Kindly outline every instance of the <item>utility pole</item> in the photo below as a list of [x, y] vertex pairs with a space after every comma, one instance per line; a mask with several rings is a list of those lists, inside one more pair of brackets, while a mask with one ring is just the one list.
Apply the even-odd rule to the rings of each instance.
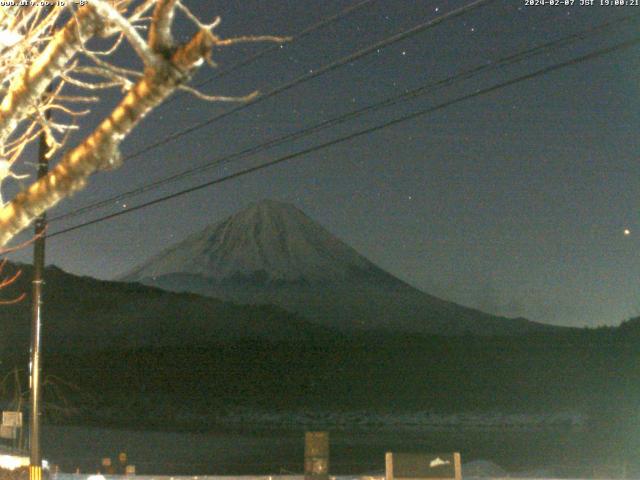
[[[30, 360], [30, 400], [29, 433], [30, 464], [29, 471], [29, 480], [42, 480], [42, 458], [40, 446], [40, 429], [42, 394], [41, 381], [41, 337], [42, 293], [45, 258], [45, 233], [47, 222], [45, 212], [36, 218], [33, 265], [32, 300], [31, 343]], [[48, 149], [45, 133], [43, 132], [39, 139], [37, 179], [43, 178], [48, 172], [48, 160], [46, 156]], [[50, 109], [45, 112], [45, 119], [50, 119]], [[46, 93], [53, 91], [50, 86]]]

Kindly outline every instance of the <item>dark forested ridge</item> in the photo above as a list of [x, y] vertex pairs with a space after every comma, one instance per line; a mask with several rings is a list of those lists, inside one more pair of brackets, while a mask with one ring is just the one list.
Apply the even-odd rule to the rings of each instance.
[[[313, 324], [280, 308], [268, 305], [256, 306], [235, 304], [188, 293], [173, 293], [138, 284], [106, 281], [72, 275], [53, 266], [46, 269], [43, 302], [43, 343], [47, 352], [63, 352], [80, 351], [88, 353], [97, 350], [133, 349], [145, 346], [188, 345], [200, 342], [252, 337], [294, 341], [305, 336], [320, 336], [333, 335], [328, 329]], [[29, 297], [15, 305], [6, 305], [0, 308], [0, 356], [28, 350], [31, 301]], [[31, 294], [31, 266], [21, 265], [23, 274], [15, 285], [2, 290], [0, 298], [12, 299], [24, 292]], [[8, 272], [14, 271], [17, 267], [10, 264]]]
[[[561, 334], [520, 337], [425, 337], [384, 335], [313, 337], [293, 342], [252, 339], [184, 345], [117, 350], [100, 350], [88, 353], [49, 353], [45, 360], [47, 371], [77, 385], [86, 396], [77, 395], [80, 409], [74, 421], [134, 422], [141, 426], [170, 425], [167, 415], [176, 417], [175, 428], [206, 428], [208, 414], [239, 406], [270, 411], [305, 409], [338, 410], [368, 410], [374, 412], [465, 412], [490, 411], [535, 413], [561, 411], [577, 411], [593, 417], [596, 412], [609, 418], [623, 412], [637, 416], [640, 397], [640, 360], [638, 345], [640, 338], [640, 322], [636, 320], [614, 329], [587, 330]], [[191, 425], [178, 420], [179, 412], [192, 412], [196, 421]], [[119, 412], [105, 416], [104, 411]]]
[[[376, 412], [471, 412], [482, 411], [529, 412], [576, 411], [607, 423], [618, 417], [626, 422], [637, 418], [640, 402], [640, 319], [629, 320], [618, 327], [591, 329], [560, 329], [517, 336], [435, 336], [379, 331], [350, 334], [315, 325], [274, 306], [241, 306], [188, 294], [169, 293], [153, 287], [76, 277], [53, 268], [46, 273], [44, 336], [45, 373], [77, 387], [68, 389], [69, 416], [57, 416], [51, 420], [67, 422], [92, 422], [170, 428], [208, 428], [225, 409], [242, 407], [273, 411], [312, 409], [336, 411], [361, 410]], [[2, 370], [27, 366], [29, 302], [0, 309]], [[5, 295], [28, 289], [26, 280]]]

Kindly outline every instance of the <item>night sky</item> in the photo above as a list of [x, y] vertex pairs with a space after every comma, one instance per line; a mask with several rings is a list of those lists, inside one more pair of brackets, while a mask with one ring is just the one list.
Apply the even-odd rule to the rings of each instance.
[[[585, 326], [616, 324], [640, 313], [639, 198], [640, 50], [637, 46], [523, 82], [402, 124], [207, 189], [51, 239], [47, 246], [48, 261], [70, 272], [112, 280], [165, 247], [255, 201], [266, 198], [292, 202], [354, 248], [394, 275], [431, 294], [493, 313], [564, 325]], [[54, 216], [400, 93], [613, 19], [640, 13], [640, 6], [525, 6], [524, 0], [496, 0], [491, 4], [321, 76], [134, 159], [116, 171], [96, 174], [87, 189], [50, 212]], [[241, 95], [256, 89], [266, 91], [371, 44], [465, 4], [471, 0], [378, 0], [322, 30], [279, 48], [248, 66], [201, 87], [207, 93]], [[51, 224], [53, 232], [331, 139], [629, 39], [638, 33], [636, 21], [554, 51], [468, 80], [223, 167], [219, 167], [88, 214]], [[222, 16], [219, 35], [266, 34], [291, 35], [357, 2], [331, 0], [185, 1], [202, 20]], [[183, 96], [152, 113], [122, 146], [125, 155], [233, 107]], [[260, 44], [233, 47], [213, 55], [221, 70], [266, 47]], [[95, 126], [120, 93], [106, 93], [104, 104], [84, 121], [82, 133]], [[204, 67], [193, 81], [208, 79], [216, 70]], [[180, 23], [179, 36], [184, 39], [189, 31]], [[27, 260], [31, 253], [20, 253], [13, 258]], [[124, 53], [123, 64], [132, 64]]]

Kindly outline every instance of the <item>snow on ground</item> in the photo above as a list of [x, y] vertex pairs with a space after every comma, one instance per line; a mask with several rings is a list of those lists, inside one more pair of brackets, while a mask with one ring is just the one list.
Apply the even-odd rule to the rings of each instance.
[[462, 464], [462, 472], [463, 478], [471, 477], [492, 478], [505, 478], [511, 475], [498, 465], [488, 460], [477, 460]]
[[248, 475], [297, 473], [302, 470], [304, 450], [304, 431], [322, 429], [331, 431], [331, 470], [337, 474], [366, 474], [377, 477], [384, 474], [384, 453], [390, 451], [463, 451], [463, 478], [596, 478], [593, 469], [541, 468], [563, 461], [551, 454], [566, 450], [570, 445], [581, 457], [575, 459], [577, 466], [590, 458], [580, 450], [584, 433], [582, 428], [587, 419], [575, 414], [518, 415], [514, 414], [471, 414], [439, 415], [426, 413], [409, 415], [388, 415], [353, 412], [336, 413], [306, 412], [270, 414], [249, 410], [234, 409], [221, 412], [219, 421], [224, 424], [198, 432], [144, 431], [88, 427], [46, 426], [43, 430], [43, 451], [52, 463], [60, 465], [64, 472], [80, 471], [95, 473], [101, 458], [126, 451], [140, 474], [159, 473], [188, 474], [235, 474]]
[[262, 412], [251, 409], [238, 409], [231, 412], [226, 412], [215, 417], [216, 424], [232, 427], [237, 426], [250, 425], [256, 428], [326, 428], [333, 430], [378, 430], [395, 429], [423, 431], [434, 431], [456, 429], [471, 429], [486, 430], [495, 429], [534, 430], [556, 428], [582, 429], [586, 423], [586, 418], [583, 414], [569, 412], [536, 414], [500, 413], [469, 413], [447, 414], [423, 412], [415, 413], [376, 413], [359, 411], [339, 412], [303, 411], [280, 413]]

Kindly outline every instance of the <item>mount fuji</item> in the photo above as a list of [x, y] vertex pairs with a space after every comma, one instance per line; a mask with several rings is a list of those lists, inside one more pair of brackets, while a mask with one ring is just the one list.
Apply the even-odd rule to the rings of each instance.
[[315, 323], [344, 331], [384, 330], [392, 332], [452, 335], [470, 334], [485, 335], [512, 335], [551, 330], [555, 327], [518, 318], [513, 319], [495, 316], [434, 297], [415, 288], [378, 267], [292, 205], [270, 200], [264, 200], [198, 232], [162, 252], [125, 275], [121, 280], [141, 283], [176, 292], [190, 292], [244, 304], [273, 304], [295, 313]]

